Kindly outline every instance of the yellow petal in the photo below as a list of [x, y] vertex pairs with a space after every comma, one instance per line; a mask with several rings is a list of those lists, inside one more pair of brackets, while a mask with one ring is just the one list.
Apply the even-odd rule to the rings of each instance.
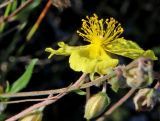
[[145, 51], [143, 55], [144, 57], [148, 57], [154, 60], [155, 60], [159, 59], [157, 58], [152, 50], [149, 50]]
[[146, 52], [135, 43], [135, 42], [123, 39], [124, 38], [121, 38], [114, 40], [109, 44], [104, 47], [106, 51], [111, 52], [111, 53], [119, 55], [133, 59], [135, 59], [141, 56], [149, 57], [150, 58], [154, 60], [156, 59], [155, 55], [154, 55], [153, 51], [146, 51]]
[[[106, 53], [101, 52], [101, 54], [95, 58], [91, 57], [90, 54], [92, 51], [91, 47], [89, 46], [85, 46], [85, 48], [75, 51], [72, 53], [69, 59], [70, 67], [75, 71], [81, 71], [85, 73], [94, 73], [96, 72], [100, 74], [106, 74], [107, 72], [107, 68], [111, 68], [116, 66], [118, 64], [118, 60], [117, 59], [113, 59], [109, 57]], [[103, 51], [102, 49], [101, 51]]]
[[82, 47], [80, 46], [75, 47], [73, 46], [69, 46], [63, 42], [59, 42], [58, 45], [60, 48], [57, 50], [55, 50], [51, 48], [46, 48], [45, 51], [50, 53], [50, 54], [48, 58], [50, 58], [54, 55], [60, 55], [69, 56], [73, 51], [78, 49]]
[[46, 48], [45, 51], [50, 53], [50, 55], [48, 57], [49, 59], [54, 55], [56, 50], [54, 50], [51, 48]]

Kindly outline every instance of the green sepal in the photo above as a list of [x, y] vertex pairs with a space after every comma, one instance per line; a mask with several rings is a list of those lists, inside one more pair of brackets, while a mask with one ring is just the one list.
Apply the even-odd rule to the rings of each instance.
[[74, 92], [79, 95], [86, 95], [86, 92], [82, 90], [78, 89], [71, 91]]

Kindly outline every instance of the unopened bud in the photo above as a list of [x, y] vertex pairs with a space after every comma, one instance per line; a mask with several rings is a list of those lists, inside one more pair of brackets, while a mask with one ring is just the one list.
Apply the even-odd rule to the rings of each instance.
[[152, 62], [151, 60], [144, 58], [140, 58], [138, 61], [137, 66], [134, 66], [126, 70], [122, 70], [125, 72], [123, 73], [125, 78], [126, 78], [126, 81], [127, 85], [133, 88], [138, 88], [145, 87], [149, 85], [153, 82], [153, 70], [152, 66], [153, 68]]
[[0, 114], [3, 113], [7, 106], [7, 105], [0, 102]]
[[145, 111], [153, 109], [153, 108], [155, 105], [157, 101], [158, 97], [157, 98], [155, 89], [151, 89], [145, 88], [144, 89], [140, 89], [136, 95], [135, 96], [133, 100], [134, 100], [134, 102], [136, 110], [141, 111]]
[[20, 121], [42, 121], [43, 113], [44, 112], [39, 111], [35, 111], [37, 112], [33, 112], [32, 114], [27, 115], [19, 120]]
[[[7, 105], [3, 103], [0, 102], [0, 114], [3, 113], [4, 110], [6, 109]], [[0, 85], [0, 94], [4, 93], [4, 89], [2, 85]], [[1, 101], [1, 100], [0, 99], [0, 101]], [[2, 101], [3, 101], [3, 100], [2, 99]]]
[[84, 117], [88, 120], [89, 120], [98, 116], [103, 113], [107, 106], [109, 105], [110, 101], [110, 100], [107, 94], [103, 92], [100, 92], [96, 94], [89, 99], [85, 107], [85, 113]]

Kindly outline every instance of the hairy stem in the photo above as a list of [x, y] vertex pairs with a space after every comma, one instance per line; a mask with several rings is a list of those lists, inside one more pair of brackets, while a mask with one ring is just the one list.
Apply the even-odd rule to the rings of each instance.
[[[53, 93], [51, 91], [47, 99], [43, 101], [33, 105], [19, 113], [14, 116], [13, 116], [5, 121], [14, 121], [18, 120], [18, 119], [23, 117], [31, 112], [36, 109], [42, 107], [44, 107], [51, 104], [55, 102], [61, 98], [68, 93], [68, 89], [70, 88], [70, 86], [67, 88], [65, 88], [65, 90], [61, 93], [56, 96], [53, 96], [52, 98]], [[79, 88], [79, 84], [78, 87], [75, 87], [77, 83], [83, 81], [81, 80], [85, 80], [86, 74], [82, 74], [82, 75], [71, 87], [78, 88]]]
[[[3, 98], [20, 97], [24, 97], [33, 96], [38, 96], [47, 95], [51, 93], [54, 94], [56, 94], [64, 92], [65, 89], [66, 91], [66, 88], [62, 88], [60, 89], [51, 90], [43, 91], [39, 91], [25, 92], [14, 93], [12, 94], [13, 93], [0, 94], [0, 97]], [[100, 77], [98, 78], [91, 82], [90, 82], [83, 84], [79, 87], [80, 89], [84, 89], [88, 87], [90, 87], [99, 83], [108, 79], [109, 78], [111, 77], [107, 75], [106, 75], [102, 77]], [[74, 90], [78, 88], [74, 88], [76, 87], [74, 85], [72, 88], [71, 86], [68, 90], [69, 92]]]

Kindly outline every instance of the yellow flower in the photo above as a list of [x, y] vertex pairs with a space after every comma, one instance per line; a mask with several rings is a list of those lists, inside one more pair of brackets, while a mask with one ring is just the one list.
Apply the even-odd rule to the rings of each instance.
[[53, 56], [54, 54], [59, 55], [61, 55], [70, 56], [69, 60], [70, 66], [73, 70], [77, 71], [81, 71], [85, 73], [94, 73], [96, 72], [100, 74], [106, 74], [108, 68], [112, 68], [116, 66], [118, 63], [118, 59], [114, 58], [113, 59], [113, 54], [115, 54], [119, 55], [133, 59], [137, 58], [140, 56], [149, 57], [154, 60], [158, 59], [157, 58], [152, 50], [149, 50], [145, 51], [139, 47], [136, 43], [132, 42], [133, 41], [125, 40], [123, 37], [121, 38], [118, 37], [123, 33], [123, 29], [119, 23], [113, 18], [108, 19], [104, 20], [102, 19], [99, 20], [97, 15], [95, 14], [91, 17], [86, 16], [86, 20], [82, 19], [83, 24], [82, 25], [82, 29], [81, 27], [82, 32], [78, 31], [77, 32], [79, 35], [83, 37], [85, 41], [89, 42], [89, 44], [84, 46], [70, 46], [66, 44], [63, 42], [59, 42], [58, 44], [60, 48], [57, 50], [55, 50], [51, 48], [46, 48], [45, 51], [50, 52], [50, 54], [49, 58]]

